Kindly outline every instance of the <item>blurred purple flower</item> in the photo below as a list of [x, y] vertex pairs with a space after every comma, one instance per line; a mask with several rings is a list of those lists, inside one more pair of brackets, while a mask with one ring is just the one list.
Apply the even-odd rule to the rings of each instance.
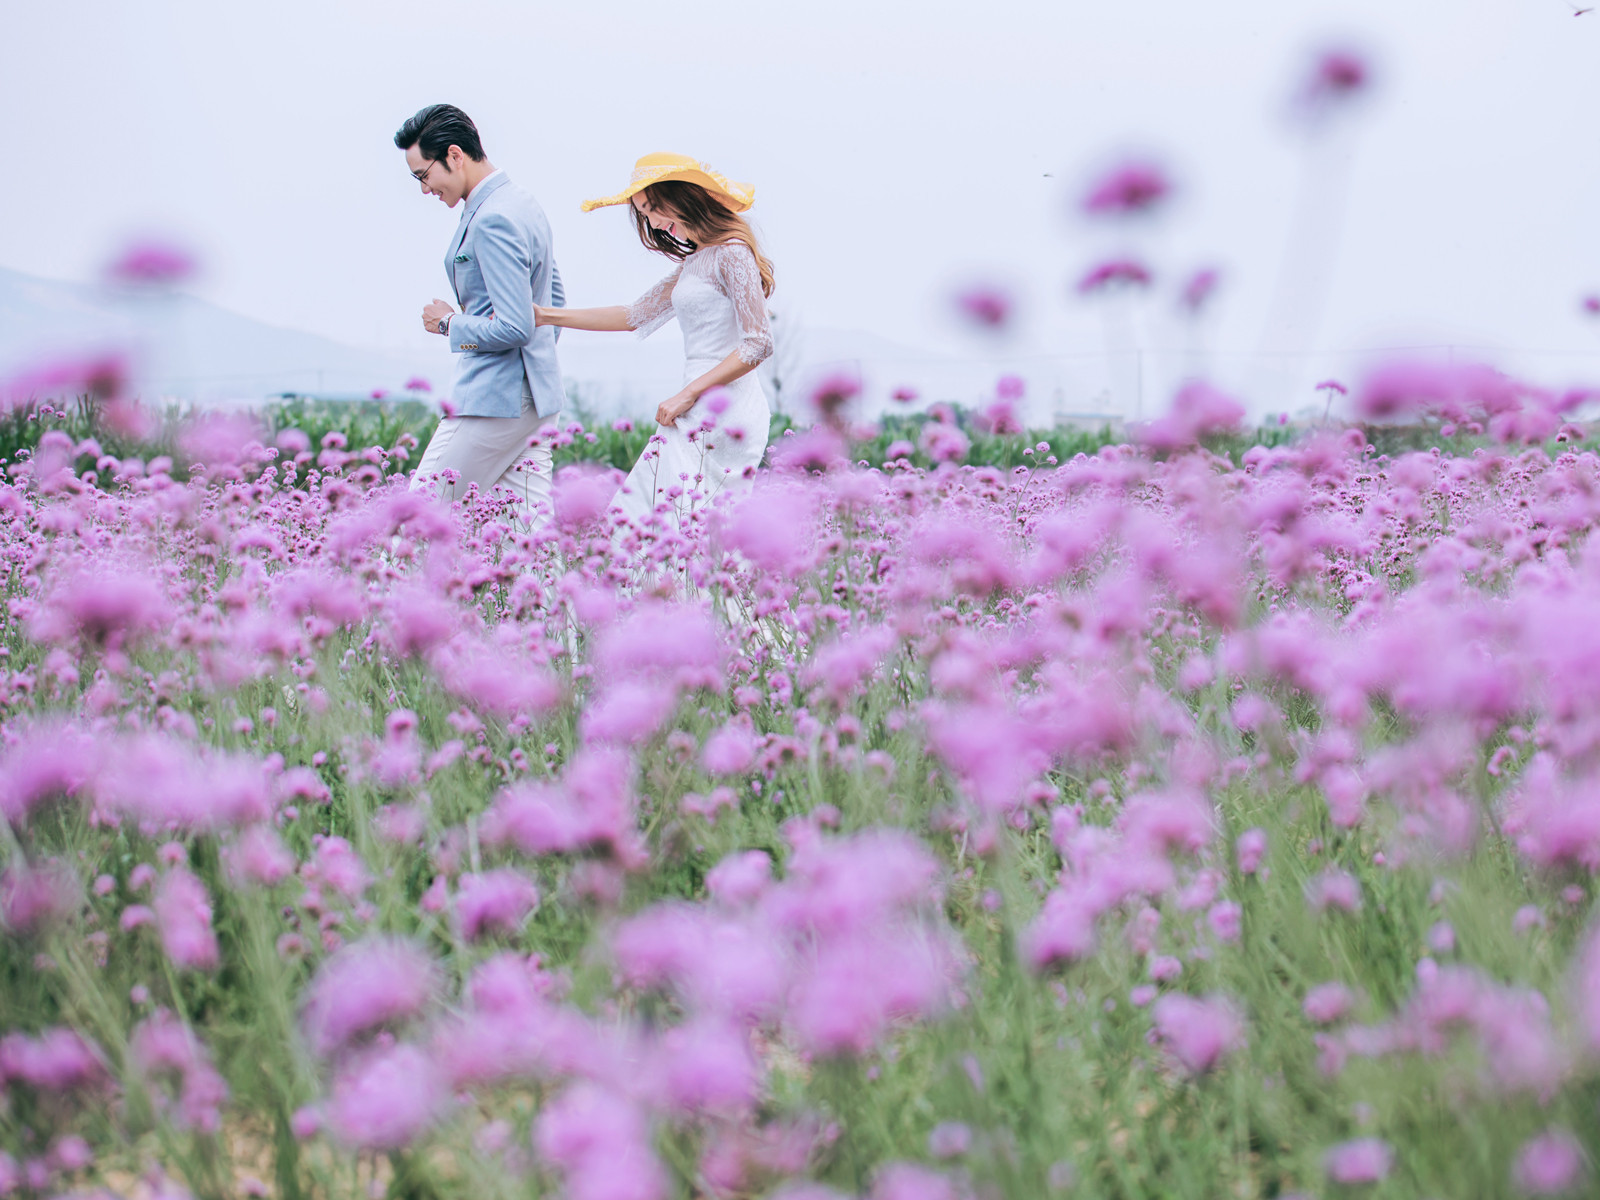
[[1359, 882], [1351, 873], [1333, 867], [1308, 880], [1305, 890], [1308, 905], [1316, 912], [1323, 912], [1330, 907], [1349, 912], [1359, 911], [1362, 901], [1362, 890]]
[[330, 887], [338, 894], [351, 901], [359, 900], [372, 879], [362, 859], [346, 839], [335, 836], [326, 836], [321, 838], [308, 874]]
[[527, 877], [511, 868], [500, 868], [480, 874], [465, 874], [461, 878], [456, 900], [456, 916], [463, 938], [472, 942], [491, 933], [514, 935], [539, 902], [539, 890]]
[[197, 417], [186, 422], [178, 437], [178, 445], [185, 455], [208, 467], [237, 464], [246, 460], [267, 441], [267, 432], [258, 419], [247, 413], [214, 413]]
[[96, 569], [71, 569], [51, 588], [49, 603], [34, 610], [27, 624], [31, 636], [43, 642], [66, 643], [78, 638], [111, 649], [168, 625], [172, 618], [171, 606], [150, 572], [105, 564]]
[[186, 250], [169, 242], [150, 240], [134, 242], [106, 267], [106, 278], [115, 283], [138, 286], [169, 286], [179, 283], [193, 275], [197, 267], [196, 259]]
[[[209, 1054], [190, 1029], [164, 1008], [136, 1026], [128, 1039], [128, 1059], [151, 1092], [158, 1109], [166, 1112], [177, 1127], [214, 1134], [220, 1127], [220, 1110], [228, 1095], [228, 1086], [212, 1065]], [[170, 1085], [171, 1096], [162, 1084]]]
[[922, 1165], [905, 1162], [891, 1162], [881, 1167], [876, 1175], [868, 1200], [960, 1200], [966, 1193], [957, 1189], [956, 1185], [947, 1177]]
[[1302, 1006], [1303, 1011], [1308, 1019], [1318, 1024], [1329, 1024], [1341, 1019], [1348, 1013], [1354, 1002], [1354, 997], [1349, 988], [1339, 982], [1330, 982], [1315, 986], [1308, 992]]
[[728, 514], [722, 526], [722, 537], [725, 544], [765, 571], [791, 575], [807, 569], [815, 558], [819, 506], [816, 497], [808, 488], [768, 486], [756, 491]]
[[670, 1108], [681, 1113], [705, 1112], [736, 1113], [750, 1109], [760, 1091], [759, 1070], [749, 1048], [746, 1034], [739, 1026], [714, 1019], [700, 1019], [672, 1029], [661, 1039], [659, 1064], [665, 1098]]
[[1002, 398], [984, 408], [978, 418], [979, 426], [990, 434], [1000, 436], [1015, 435], [1024, 432], [1024, 425], [1017, 413], [1015, 404], [1011, 400]]
[[0, 875], [0, 920], [9, 931], [24, 935], [39, 932], [52, 925], [68, 920], [77, 913], [83, 902], [82, 883], [68, 868], [60, 863], [47, 863], [35, 868], [20, 859]]
[[211, 970], [219, 965], [219, 946], [211, 925], [212, 913], [209, 896], [203, 884], [186, 867], [176, 866], [161, 879], [152, 905], [165, 952], [174, 964], [181, 969]]
[[423, 949], [403, 940], [376, 936], [343, 948], [321, 966], [308, 987], [300, 1018], [315, 1052], [327, 1056], [369, 1031], [417, 1016], [432, 996], [436, 982], [432, 960]]
[[842, 420], [842, 413], [846, 406], [860, 395], [862, 388], [861, 381], [857, 376], [843, 372], [835, 372], [816, 381], [810, 390], [809, 400], [813, 410], [823, 421], [831, 425], [838, 425]]
[[1506, 375], [1482, 363], [1451, 364], [1402, 359], [1380, 365], [1369, 373], [1355, 393], [1354, 408], [1359, 419], [1371, 421], [1397, 420], [1427, 414], [1458, 421], [1517, 409], [1524, 389]]
[[965, 458], [970, 449], [970, 440], [956, 425], [939, 421], [929, 421], [923, 428], [920, 440], [923, 451], [937, 463], [958, 462]]
[[322, 1129], [323, 1117], [319, 1109], [309, 1106], [304, 1106], [295, 1110], [291, 1117], [290, 1124], [291, 1131], [298, 1140], [307, 1140], [314, 1136]]
[[1134, 438], [1139, 444], [1158, 452], [1169, 452], [1193, 445], [1208, 437], [1236, 431], [1241, 427], [1245, 416], [1244, 406], [1212, 385], [1196, 381], [1184, 385], [1175, 396], [1170, 412], [1135, 429]]
[[605, 515], [619, 485], [618, 473], [614, 469], [592, 464], [572, 464], [563, 467], [556, 473], [553, 489], [553, 501], [556, 520], [563, 529], [574, 530], [598, 521]]
[[729, 721], [706, 739], [701, 754], [701, 761], [708, 773], [715, 775], [737, 775], [747, 770], [754, 760], [760, 742], [749, 725], [739, 721]]
[[596, 695], [582, 712], [581, 728], [585, 742], [635, 746], [649, 739], [676, 708], [677, 697], [673, 689], [642, 680], [623, 680], [607, 687]]
[[668, 1194], [667, 1178], [653, 1152], [648, 1119], [632, 1101], [587, 1082], [579, 1082], [545, 1105], [537, 1120], [534, 1141], [540, 1156], [565, 1174], [568, 1195], [585, 1200], [658, 1200]]
[[898, 1020], [931, 1014], [944, 1002], [946, 967], [934, 945], [921, 938], [896, 935], [860, 933], [823, 939], [790, 999], [790, 1018], [804, 1048], [813, 1055], [866, 1054]]
[[830, 425], [820, 425], [793, 437], [787, 435], [769, 450], [773, 467], [784, 472], [802, 474], [823, 473], [844, 467], [849, 446], [842, 434]]
[[1141, 287], [1148, 286], [1153, 280], [1148, 269], [1136, 260], [1126, 259], [1109, 260], [1096, 266], [1081, 278], [1075, 289], [1081, 294], [1093, 294], [1117, 286]]
[[349, 1145], [370, 1150], [398, 1150], [415, 1140], [432, 1122], [448, 1097], [440, 1072], [426, 1053], [411, 1045], [401, 1044], [374, 1050], [356, 1060], [335, 1078], [329, 1110], [329, 1126], [339, 1139]]
[[1583, 1182], [1587, 1174], [1587, 1159], [1581, 1144], [1573, 1135], [1564, 1130], [1548, 1130], [1524, 1144], [1517, 1155], [1512, 1172], [1513, 1182], [1518, 1189], [1528, 1196], [1555, 1196], [1570, 1192]]
[[0, 404], [15, 406], [39, 399], [73, 399], [83, 395], [102, 401], [116, 400], [124, 395], [131, 375], [131, 363], [121, 352], [108, 352], [50, 361], [25, 370], [0, 383]]
[[894, 389], [890, 394], [891, 400], [903, 404], [915, 402], [919, 397], [919, 392], [914, 388], [907, 386], [901, 386]]
[[15, 825], [25, 825], [30, 815], [46, 803], [74, 798], [90, 777], [95, 761], [96, 741], [72, 725], [43, 724], [29, 729], [13, 723], [7, 733], [15, 739], [0, 760], [0, 815]]
[[1579, 1025], [1588, 1049], [1595, 1053], [1600, 1053], [1600, 926], [1595, 926], [1578, 951], [1573, 991]]
[[1242, 1042], [1243, 1027], [1231, 1004], [1222, 997], [1196, 998], [1180, 993], [1171, 993], [1157, 1000], [1152, 1010], [1156, 1030], [1167, 1050], [1190, 1074], [1200, 1074], [1209, 1070]]
[[943, 1122], [936, 1125], [928, 1135], [928, 1150], [933, 1157], [943, 1159], [961, 1157], [970, 1150], [972, 1143], [972, 1131], [966, 1124], [958, 1122]]
[[1268, 840], [1264, 830], [1253, 828], [1241, 834], [1236, 841], [1235, 850], [1237, 867], [1241, 874], [1249, 876], [1257, 873], [1267, 851]]
[[574, 758], [559, 782], [525, 780], [500, 791], [484, 818], [481, 831], [485, 842], [494, 846], [509, 842], [531, 855], [569, 853], [589, 848], [609, 848], [625, 865], [636, 861], [640, 853], [634, 815], [628, 758], [608, 750], [587, 748]]
[[225, 851], [225, 857], [232, 877], [237, 884], [274, 886], [293, 872], [297, 862], [276, 832], [266, 825], [254, 825], [244, 831], [235, 843]]
[[418, 391], [428, 393], [432, 393], [432, 387], [429, 380], [420, 376], [414, 376], [406, 381], [404, 385], [405, 390], [414, 392]]
[[1148, 212], [1157, 206], [1171, 192], [1171, 183], [1161, 168], [1149, 162], [1133, 161], [1113, 169], [1090, 188], [1082, 203], [1083, 210], [1089, 214], [1120, 216]]
[[1242, 934], [1242, 909], [1239, 904], [1229, 901], [1219, 901], [1208, 910], [1207, 921], [1216, 937], [1223, 942], [1237, 942]]
[[979, 284], [963, 289], [954, 296], [954, 305], [959, 315], [978, 327], [994, 330], [1004, 327], [1011, 317], [1014, 303], [1009, 293], [995, 286]]
[[733, 906], [745, 904], [759, 897], [772, 882], [772, 862], [769, 854], [761, 849], [731, 853], [721, 860], [706, 876], [706, 886], [710, 895], [723, 904]]
[[1215, 292], [1220, 282], [1220, 272], [1213, 268], [1203, 268], [1194, 272], [1186, 283], [1180, 295], [1179, 304], [1193, 315], [1205, 307]]
[[106, 1067], [96, 1050], [75, 1031], [60, 1027], [50, 1027], [34, 1038], [22, 1033], [11, 1033], [0, 1039], [0, 1080], [21, 1081], [45, 1093], [57, 1093], [100, 1082], [106, 1077]]
[[1374, 1138], [1364, 1138], [1341, 1143], [1329, 1149], [1324, 1158], [1324, 1168], [1330, 1180], [1342, 1184], [1377, 1183], [1388, 1177], [1393, 1165], [1393, 1151], [1387, 1142]]
[[1318, 55], [1298, 96], [1298, 103], [1307, 116], [1314, 120], [1323, 118], [1347, 104], [1370, 86], [1371, 72], [1369, 64], [1361, 54], [1346, 48], [1331, 48]]

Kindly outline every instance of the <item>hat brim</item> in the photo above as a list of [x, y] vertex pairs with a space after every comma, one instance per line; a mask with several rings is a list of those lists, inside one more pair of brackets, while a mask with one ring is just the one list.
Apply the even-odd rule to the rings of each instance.
[[600, 208], [628, 203], [637, 194], [655, 183], [674, 180], [697, 184], [710, 192], [734, 212], [741, 213], [749, 209], [753, 203], [754, 189], [752, 185], [735, 182], [699, 169], [684, 168], [666, 171], [655, 177], [632, 182], [626, 189], [612, 196], [582, 202], [581, 208], [585, 213]]

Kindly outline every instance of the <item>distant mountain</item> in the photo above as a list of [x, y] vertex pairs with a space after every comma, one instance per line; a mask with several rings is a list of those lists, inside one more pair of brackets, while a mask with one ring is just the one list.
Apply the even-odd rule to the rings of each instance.
[[398, 390], [410, 377], [425, 373], [427, 364], [411, 361], [404, 355], [347, 346], [318, 335], [271, 326], [183, 293], [139, 297], [92, 285], [45, 279], [0, 267], [0, 372], [9, 373], [41, 361], [94, 349], [120, 349], [132, 354], [143, 392], [203, 402], [252, 401], [283, 391], [368, 395], [374, 389]]
[[[379, 389], [398, 394], [412, 377], [431, 378], [439, 395], [449, 392], [438, 358], [349, 346], [318, 335], [276, 327], [182, 293], [142, 298], [93, 285], [47, 279], [0, 267], [0, 379], [54, 358], [110, 348], [132, 353], [143, 393], [205, 403], [253, 403], [283, 392], [362, 398]], [[824, 373], [844, 371], [861, 381], [869, 413], [887, 406], [889, 391], [907, 385], [929, 398], [974, 401], [992, 388], [996, 372], [985, 364], [908, 347], [867, 332], [805, 326], [779, 315], [773, 323], [778, 352], [761, 368], [769, 393], [781, 408], [801, 414], [810, 385]], [[630, 336], [564, 331], [560, 346], [561, 365], [571, 394], [584, 408], [601, 417], [649, 411], [682, 383], [682, 344], [673, 326], [644, 342]]]

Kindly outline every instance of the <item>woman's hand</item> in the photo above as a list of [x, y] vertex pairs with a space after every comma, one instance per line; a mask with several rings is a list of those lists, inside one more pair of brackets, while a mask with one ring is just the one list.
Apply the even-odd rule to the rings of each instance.
[[666, 428], [675, 425], [678, 420], [692, 409], [698, 400], [697, 396], [687, 391], [683, 391], [660, 403], [656, 417], [658, 424]]
[[535, 327], [553, 324], [551, 317], [551, 308], [534, 305]]

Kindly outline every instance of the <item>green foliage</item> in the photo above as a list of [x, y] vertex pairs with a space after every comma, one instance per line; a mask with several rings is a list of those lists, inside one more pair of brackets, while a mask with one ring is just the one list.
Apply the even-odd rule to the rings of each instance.
[[296, 397], [266, 406], [262, 411], [265, 427], [273, 437], [286, 430], [296, 429], [307, 435], [314, 450], [319, 449], [328, 433], [341, 434], [350, 450], [358, 450], [371, 446], [392, 448], [407, 432], [416, 438], [419, 446], [425, 446], [438, 422], [439, 415], [434, 405], [420, 400], [402, 400], [333, 401]]
[[[313, 459], [330, 433], [342, 436], [346, 450], [355, 454], [371, 446], [392, 450], [407, 435], [416, 440], [409, 461], [414, 466], [435, 430], [440, 415], [434, 405], [417, 399], [341, 401], [296, 397], [263, 406], [257, 414], [267, 443], [293, 429], [307, 435]], [[112, 457], [150, 459], [163, 454], [186, 466], [178, 435], [195, 413], [172, 405], [154, 417], [155, 431], [146, 437], [132, 437], [107, 425], [102, 404], [85, 397], [60, 407], [41, 402], [0, 412], [0, 459], [13, 463], [21, 451], [33, 452], [46, 430], [59, 429], [77, 444], [91, 438]], [[1073, 427], [1037, 428], [1018, 434], [985, 433], [975, 413], [955, 407], [948, 412], [972, 443], [964, 463], [1007, 470], [1040, 465], [1053, 455], [1060, 463], [1126, 440], [1126, 434], [1105, 424], [1097, 429]], [[604, 421], [578, 409], [563, 417], [563, 427], [581, 427], [557, 439], [554, 450], [555, 467], [588, 461], [628, 471], [657, 429], [652, 419]], [[923, 413], [886, 413], [851, 444], [852, 458], [880, 468], [897, 442], [911, 445], [912, 452], [896, 456], [924, 469], [934, 464], [922, 447], [922, 430], [933, 417]], [[1363, 431], [1383, 453], [1452, 443], [1433, 426], [1372, 427]], [[1215, 439], [1211, 447], [1237, 461], [1252, 445], [1281, 446], [1304, 432], [1273, 425]], [[775, 446], [787, 434], [801, 432], [790, 415], [773, 414], [768, 443]], [[77, 460], [79, 471], [93, 467], [92, 455]]]

